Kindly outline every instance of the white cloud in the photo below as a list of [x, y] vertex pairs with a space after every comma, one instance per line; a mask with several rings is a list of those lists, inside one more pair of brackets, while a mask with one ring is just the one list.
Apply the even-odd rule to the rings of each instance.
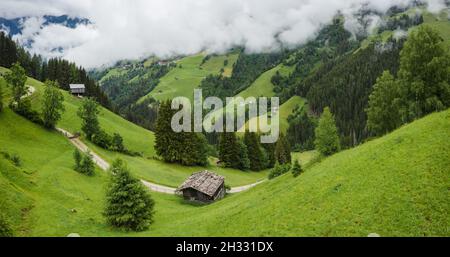
[[[278, 49], [280, 42], [287, 45], [295, 45], [303, 43], [314, 35], [322, 25], [328, 23], [339, 10], [349, 19], [345, 26], [352, 31], [359, 29], [357, 23], [350, 18], [363, 5], [384, 13], [390, 6], [407, 4], [413, 0], [226, 0], [153, 0], [149, 1], [139, 0], [80, 0], [76, 1], [62, 0], [1, 0], [0, 5], [0, 16], [11, 18], [23, 16], [41, 16], [46, 14], [59, 15], [65, 14], [89, 18], [95, 25], [81, 25], [74, 29], [54, 25], [38, 29], [39, 19], [26, 22], [24, 34], [17, 38], [30, 38], [34, 40], [32, 50], [47, 56], [53, 56], [60, 53], [50, 51], [59, 46], [65, 48], [61, 56], [87, 67], [93, 67], [112, 63], [118, 60], [139, 58], [153, 54], [162, 57], [184, 54], [190, 54], [205, 50], [212, 52], [221, 52], [237, 45], [244, 45], [248, 51], [264, 51]], [[429, 0], [429, 6], [433, 11], [442, 8], [443, 0]], [[369, 29], [374, 27], [379, 21], [379, 17], [373, 16], [369, 25]]]

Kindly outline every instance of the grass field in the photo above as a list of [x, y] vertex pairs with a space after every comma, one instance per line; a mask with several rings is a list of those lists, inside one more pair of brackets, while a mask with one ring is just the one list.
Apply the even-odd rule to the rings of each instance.
[[282, 63], [277, 66], [267, 71], [262, 74], [247, 88], [237, 95], [244, 98], [251, 97], [271, 97], [275, 95], [273, 91], [274, 86], [271, 81], [271, 78], [275, 75], [277, 71], [284, 76], [288, 76], [290, 72], [292, 72], [294, 66], [290, 67], [288, 66], [284, 66]]
[[[298, 96], [294, 96], [280, 106], [278, 114], [280, 130], [280, 132], [286, 133], [287, 130], [289, 126], [289, 124], [287, 120], [288, 117], [297, 106], [301, 106], [305, 104], [305, 99]], [[249, 123], [249, 122], [254, 121], [258, 122], [259, 117], [255, 117], [248, 121], [245, 125], [248, 129]], [[258, 128], [260, 128], [259, 125], [258, 123]]]
[[373, 232], [386, 236], [448, 236], [450, 200], [448, 189], [450, 185], [450, 141], [441, 139], [448, 137], [450, 129], [450, 110], [434, 114], [403, 127], [389, 135], [369, 142], [358, 147], [338, 153], [307, 168], [303, 174], [295, 178], [289, 173], [242, 193], [229, 196], [218, 202], [204, 206], [190, 205], [176, 196], [151, 193], [156, 202], [155, 222], [148, 231], [138, 233], [118, 231], [108, 227], [101, 214], [107, 174], [97, 170], [95, 177], [87, 177], [72, 170], [72, 145], [58, 133], [45, 130], [25, 120], [6, 109], [0, 116], [1, 133], [0, 140], [1, 150], [18, 154], [22, 160], [22, 166], [17, 168], [0, 156], [1, 209], [7, 212], [16, 231], [16, 235], [27, 236], [63, 236], [74, 232], [86, 236], [291, 236], [364, 236]]
[[[138, 102], [150, 96], [158, 100], [165, 100], [180, 96], [188, 97], [189, 99], [193, 99], [193, 95], [194, 89], [198, 87], [203, 79], [208, 75], [213, 74], [219, 74], [223, 67], [225, 72], [230, 73], [230, 69], [233, 65], [237, 58], [238, 53], [232, 53], [225, 55], [221, 55], [213, 56], [203, 64], [201, 63], [206, 54], [199, 54], [185, 57], [177, 61], [177, 67], [172, 69], [164, 76], [160, 80], [159, 84], [147, 95], [138, 100]], [[228, 65], [224, 67], [224, 60], [228, 60]]]

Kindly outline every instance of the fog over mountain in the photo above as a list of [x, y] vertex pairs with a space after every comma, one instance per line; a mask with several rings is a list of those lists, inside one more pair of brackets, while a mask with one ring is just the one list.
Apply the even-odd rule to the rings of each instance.
[[[359, 22], [354, 16], [362, 8], [374, 11], [368, 18], [366, 29], [370, 31], [381, 21], [379, 16], [393, 6], [406, 6], [414, 2], [413, 0], [281, 0], [198, 0], [194, 1], [176, 0], [154, 0], [150, 1], [138, 0], [129, 1], [121, 0], [2, 0], [0, 4], [0, 17], [7, 19], [24, 18], [20, 19], [20, 34], [13, 35], [14, 39], [27, 46], [33, 52], [48, 57], [59, 56], [76, 62], [88, 68], [111, 64], [118, 60], [140, 58], [151, 55], [165, 58], [177, 55], [191, 54], [204, 50], [211, 52], [222, 52], [234, 46], [244, 46], [248, 52], [270, 51], [278, 49], [282, 46], [289, 47], [303, 43], [314, 35], [322, 25], [328, 23], [339, 12], [346, 17], [346, 28], [353, 32], [361, 29]], [[87, 19], [91, 22], [81, 22], [75, 26], [67, 26], [63, 23], [45, 24], [44, 15], [67, 15], [73, 18]], [[436, 12], [446, 7], [445, 0], [426, 0], [428, 11]], [[0, 27], [3, 31], [9, 29]]]

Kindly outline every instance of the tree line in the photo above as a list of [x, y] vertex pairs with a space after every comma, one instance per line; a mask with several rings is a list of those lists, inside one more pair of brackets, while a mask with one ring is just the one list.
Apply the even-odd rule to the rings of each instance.
[[44, 60], [41, 56], [34, 54], [32, 55], [22, 47], [16, 44], [11, 38], [11, 37], [0, 31], [0, 66], [7, 68], [9, 68], [15, 63], [19, 63], [24, 69], [27, 75], [41, 81], [51, 80], [57, 82], [60, 87], [65, 90], [69, 90], [69, 84], [74, 83], [84, 84], [86, 88], [86, 96], [92, 97], [94, 98], [105, 107], [110, 108], [110, 103], [108, 98], [94, 80], [89, 77], [85, 69], [76, 65], [75, 63], [58, 58], [52, 58], [48, 60]]

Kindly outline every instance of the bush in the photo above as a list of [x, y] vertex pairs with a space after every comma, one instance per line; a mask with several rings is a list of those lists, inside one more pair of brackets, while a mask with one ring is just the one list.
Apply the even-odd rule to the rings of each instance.
[[90, 153], [86, 153], [82, 154], [77, 150], [75, 150], [74, 154], [75, 166], [75, 170], [80, 173], [90, 176], [94, 175], [95, 167], [95, 165], [92, 159], [92, 155]]
[[0, 237], [11, 237], [13, 236], [13, 232], [10, 225], [8, 221], [3, 214], [0, 213]]
[[21, 161], [20, 156], [19, 156], [16, 154], [12, 154], [12, 155], [7, 152], [0, 152], [4, 157], [6, 159], [12, 161], [15, 166], [20, 167], [21, 165]]
[[100, 147], [108, 150], [112, 148], [112, 137], [108, 135], [105, 131], [101, 130], [100, 129], [97, 133], [92, 136], [92, 142], [98, 146]]
[[111, 167], [112, 178], [107, 190], [106, 199], [106, 206], [103, 214], [106, 218], [108, 224], [115, 227], [127, 230], [140, 231], [147, 229], [153, 220], [153, 214], [154, 202], [144, 185], [137, 179], [131, 176], [124, 162], [120, 160], [115, 160]]
[[44, 123], [40, 116], [38, 112], [31, 109], [31, 103], [29, 99], [25, 98], [18, 102], [19, 103], [14, 103], [10, 104], [10, 107], [14, 112], [27, 119], [34, 123], [42, 125]]
[[268, 176], [269, 179], [272, 179], [281, 175], [288, 172], [289, 171], [291, 167], [290, 164], [283, 164], [281, 165], [277, 163], [273, 169], [270, 172]]
[[302, 168], [299, 163], [298, 160], [295, 160], [294, 164], [292, 168], [292, 173], [294, 177], [296, 177], [301, 174], [302, 170], [303, 172]]

